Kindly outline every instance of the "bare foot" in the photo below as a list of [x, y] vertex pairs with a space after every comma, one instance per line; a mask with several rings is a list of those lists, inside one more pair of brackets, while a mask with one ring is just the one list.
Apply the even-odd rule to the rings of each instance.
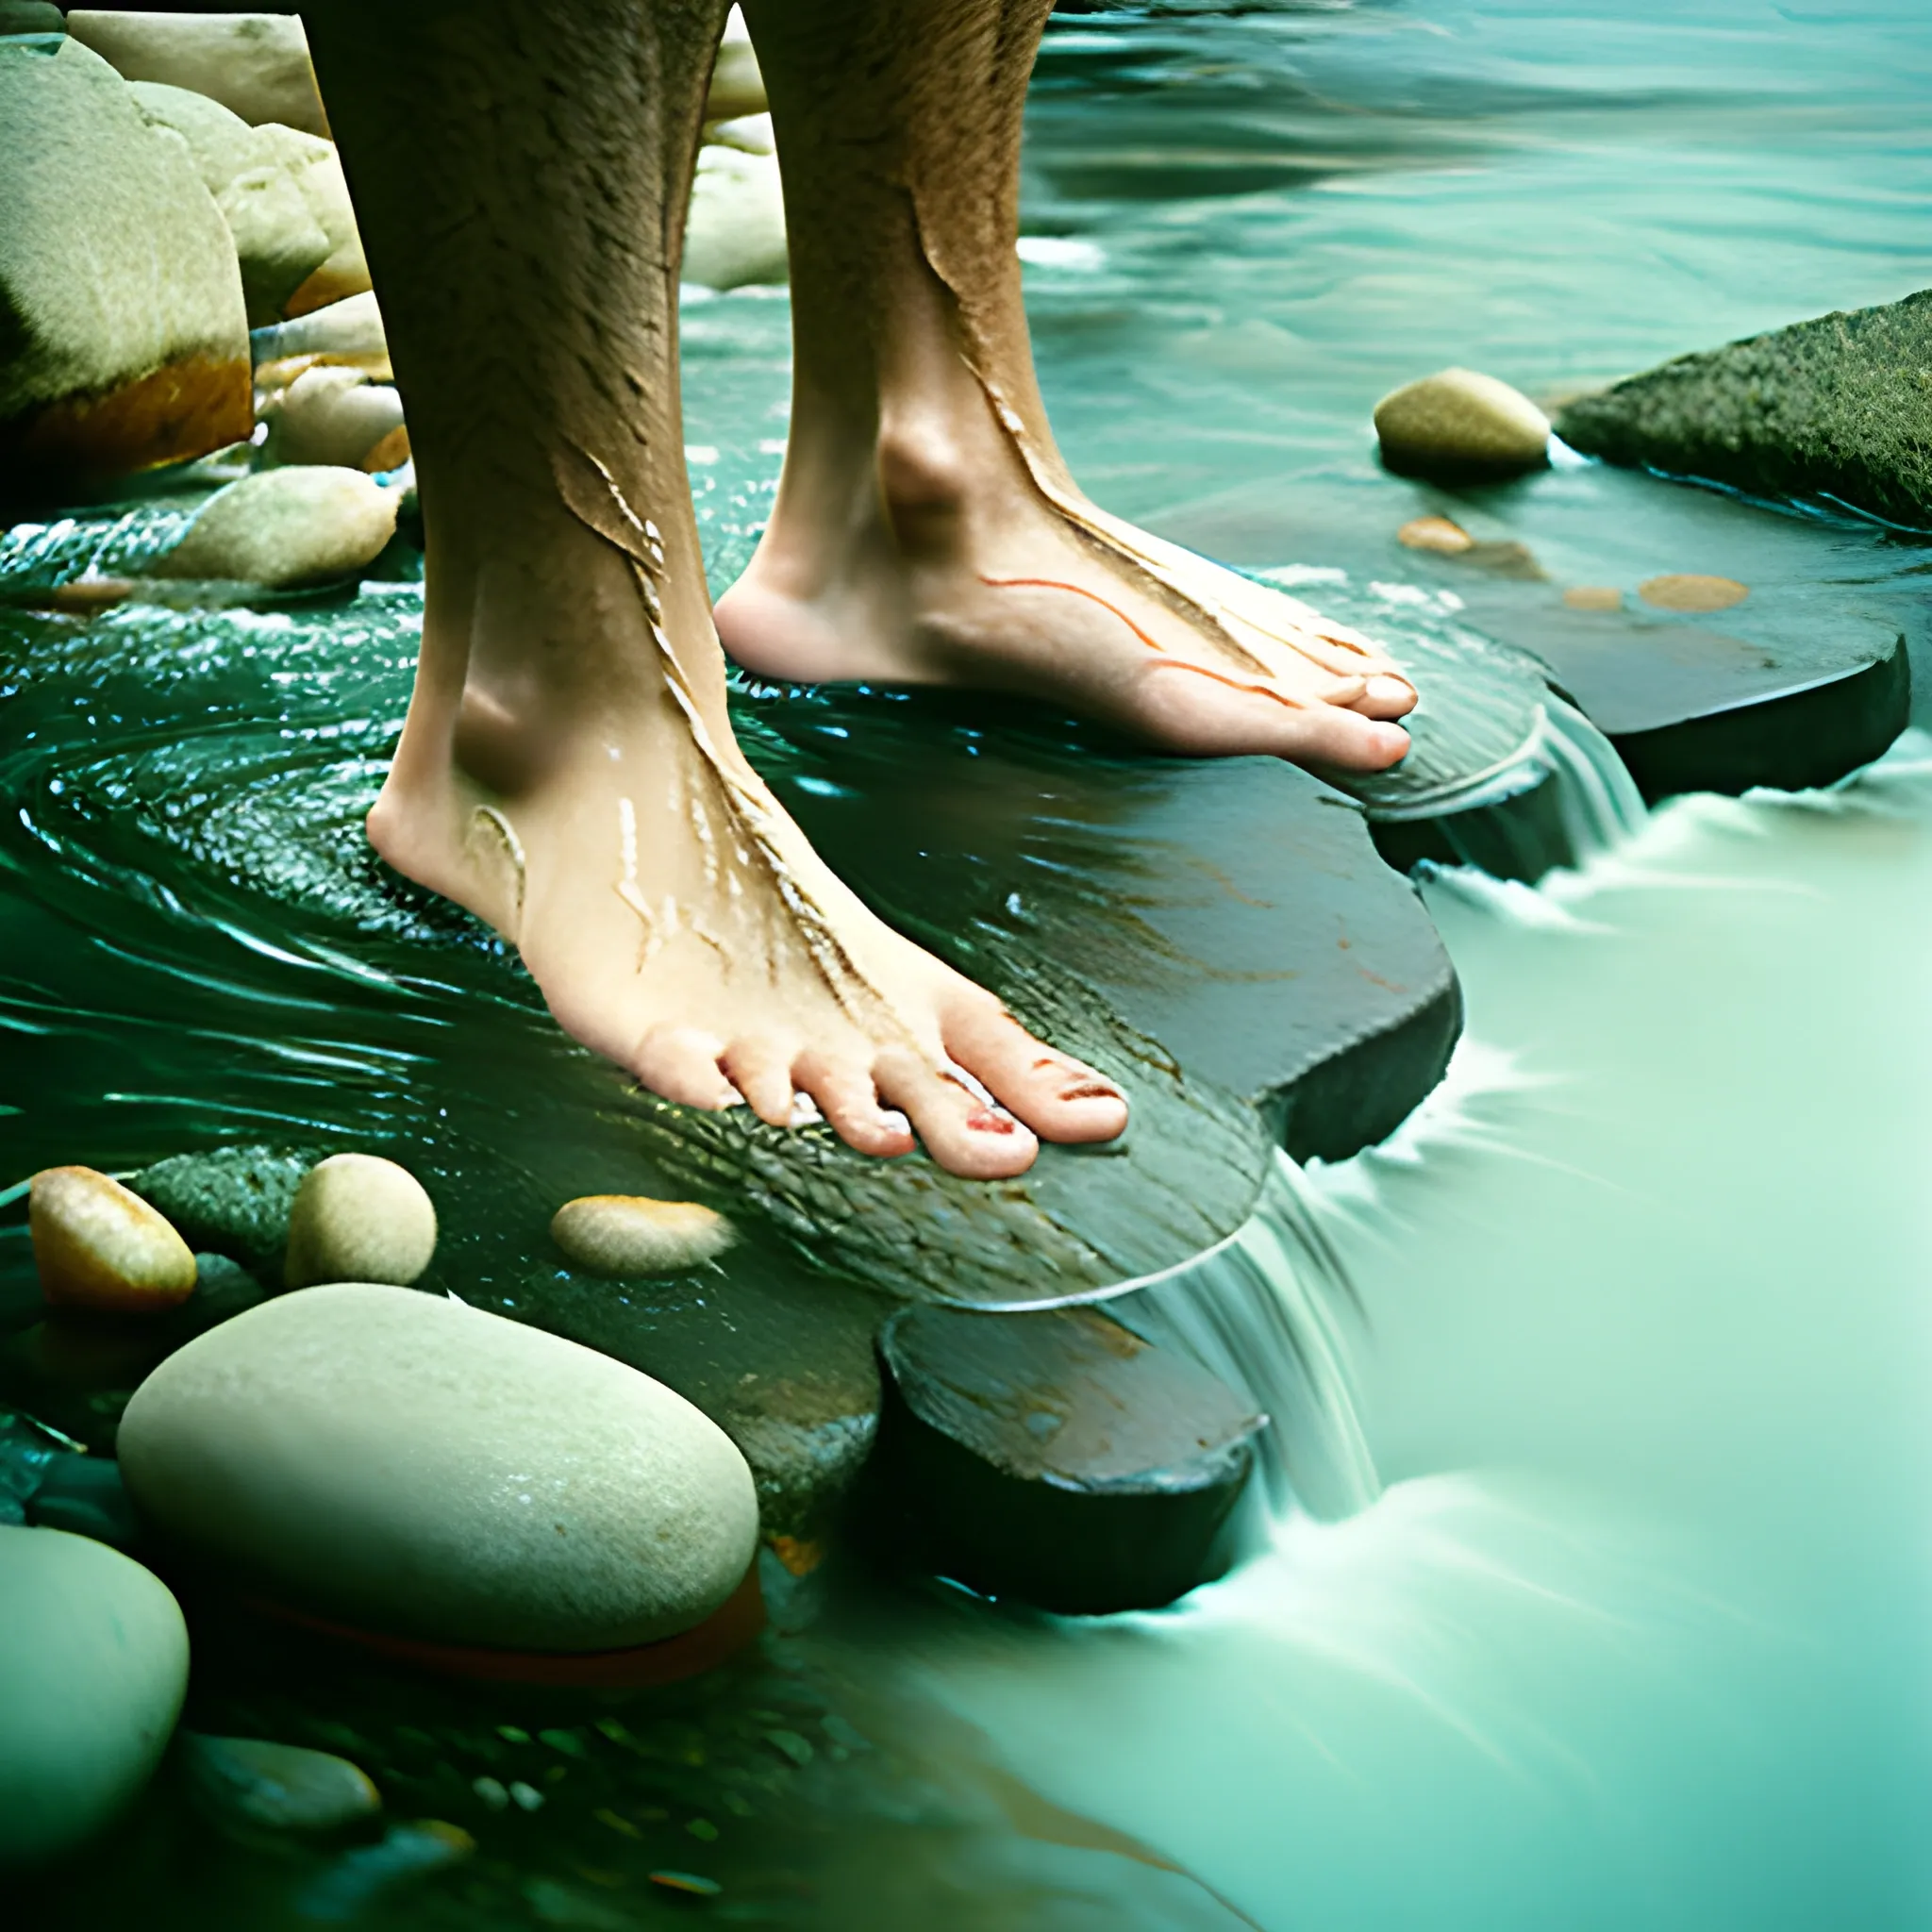
[[1004, 428], [991, 402], [973, 391], [948, 408], [930, 386], [926, 399], [884, 416], [872, 447], [844, 445], [807, 425], [795, 435], [775, 512], [752, 563], [716, 608], [717, 630], [729, 655], [752, 673], [782, 681], [940, 684], [1024, 692], [1112, 723], [1165, 750], [1195, 755], [1262, 754], [1353, 771], [1379, 771], [1405, 756], [1408, 736], [1393, 722], [1414, 708], [1416, 691], [1371, 641], [1298, 602], [1112, 518], [1077, 494], [1054, 460], [1029, 463], [1023, 427]]
[[[392, 774], [368, 821], [371, 840], [391, 866], [482, 916], [515, 943], [559, 1024], [666, 1098], [710, 1110], [745, 1103], [772, 1124], [799, 1124], [816, 1110], [855, 1149], [885, 1157], [910, 1152], [915, 1133], [943, 1168], [980, 1179], [1017, 1174], [1035, 1159], [1039, 1136], [1064, 1141], [1108, 1141], [1124, 1127], [1126, 1104], [1110, 1081], [1037, 1041], [987, 992], [883, 925], [825, 867], [737, 749], [706, 660], [716, 658], [694, 560], [658, 591], [664, 550], [654, 525], [638, 525], [629, 555], [559, 508], [550, 529], [439, 582], [426, 612], [423, 678]], [[460, 695], [445, 678], [441, 703], [430, 667], [461, 658]], [[673, 634], [685, 637], [695, 676], [688, 674]], [[599, 528], [622, 525], [591, 505]]]

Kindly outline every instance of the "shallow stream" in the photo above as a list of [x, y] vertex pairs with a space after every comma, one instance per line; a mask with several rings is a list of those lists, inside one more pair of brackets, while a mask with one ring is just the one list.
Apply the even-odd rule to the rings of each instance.
[[[1387, 1147], [1282, 1179], [1282, 1228], [1319, 1229], [1339, 1265], [1319, 1274], [1292, 1238], [1274, 1264], [1289, 1313], [1226, 1271], [1199, 1286], [1220, 1326], [1167, 1291], [1140, 1315], [1235, 1352], [1275, 1413], [1288, 1499], [1238, 1573], [1163, 1614], [1061, 1623], [937, 1594], [860, 1606], [819, 1632], [816, 1668], [866, 1685], [936, 1763], [981, 1766], [974, 1832], [926, 1831], [914, 1796], [842, 1801], [833, 1781], [785, 1858], [818, 1874], [828, 1918], [768, 1892], [727, 1918], [808, 1924], [1312, 1928], [1913, 1928], [1932, 1923], [1932, 736], [1910, 732], [1879, 766], [1832, 793], [1669, 804], [1617, 850], [1535, 891], [1452, 871], [1424, 886], [1468, 994], [1468, 1029], [1447, 1083]], [[1922, 0], [1331, 4], [1063, 14], [1048, 34], [1030, 119], [1024, 254], [1044, 391], [1074, 471], [1105, 505], [1235, 562], [1344, 574], [1355, 595], [1450, 594], [1523, 642], [1570, 583], [1623, 586], [1672, 570], [1738, 576], [1759, 607], [1805, 622], [1871, 614], [1906, 628], [1932, 705], [1927, 539], [1578, 463], [1507, 487], [1455, 494], [1384, 475], [1373, 460], [1369, 408], [1397, 382], [1459, 361], [1546, 396], [1823, 310], [1892, 299], [1932, 283], [1932, 25]], [[315, 940], [229, 923], [217, 973], [162, 938], [168, 888], [111, 914], [127, 832], [64, 822], [7, 841], [8, 1024], [38, 1083], [84, 1065], [87, 1104], [12, 1094], [35, 1153], [58, 1129], [110, 1167], [175, 1131], [298, 1119], [304, 1091], [368, 1115], [453, 1046], [514, 1058], [533, 1141], [583, 1091], [581, 1072], [512, 996], [466, 1020], [445, 988], [318, 957]], [[685, 306], [687, 433], [715, 580], [730, 578], [768, 505], [784, 436], [785, 302], [750, 290]], [[435, 1895], [434, 1924], [637, 1924], [685, 1903], [628, 1904], [534, 1822], [512, 1854], [536, 1880]], [[339, 751], [345, 798], [363, 787], [405, 694], [413, 588], [376, 599]], [[1532, 550], [1544, 579], [1477, 579], [1400, 549], [1394, 529], [1424, 509]], [[206, 1874], [165, 1862], [151, 1915], [229, 1924]], [[141, 743], [141, 711], [103, 672], [87, 723], [106, 752]], [[280, 1924], [253, 1880], [242, 1924]]]

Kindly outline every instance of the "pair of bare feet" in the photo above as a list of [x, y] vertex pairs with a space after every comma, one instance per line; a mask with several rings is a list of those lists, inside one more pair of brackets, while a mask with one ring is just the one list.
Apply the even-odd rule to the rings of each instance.
[[675, 369], [676, 247], [720, 0], [575, 0], [561, 10], [431, 1], [376, 32], [365, 0], [331, 0], [310, 15], [311, 41], [357, 196], [410, 420], [429, 546], [423, 653], [410, 716], [369, 833], [390, 864], [481, 915], [513, 941], [561, 1025], [667, 1098], [706, 1108], [744, 1104], [774, 1125], [820, 1115], [855, 1149], [888, 1157], [924, 1145], [942, 1167], [978, 1178], [1023, 1172], [1040, 1141], [1105, 1141], [1124, 1130], [1126, 1103], [1109, 1080], [1032, 1037], [985, 991], [884, 925], [823, 864], [742, 757], [729, 730], [720, 643], [747, 670], [777, 680], [945, 684], [1035, 694], [1128, 728], [1157, 749], [1200, 755], [1266, 753], [1339, 769], [1378, 770], [1402, 757], [1413, 691], [1366, 639], [1106, 516], [1077, 491], [1054, 448], [1033, 379], [1013, 248], [1020, 108], [1046, 0], [754, 0], [748, 8], [786, 168], [796, 340], [791, 434], [774, 517], [743, 578], [710, 610], [682, 460]]

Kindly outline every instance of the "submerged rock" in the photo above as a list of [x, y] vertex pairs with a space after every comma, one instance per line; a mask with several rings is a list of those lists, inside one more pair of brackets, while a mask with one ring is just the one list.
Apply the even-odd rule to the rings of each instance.
[[435, 1208], [419, 1181], [406, 1168], [379, 1157], [349, 1152], [324, 1159], [304, 1176], [294, 1199], [290, 1223], [285, 1281], [293, 1290], [324, 1282], [354, 1281], [408, 1286], [428, 1267], [438, 1240]]
[[1832, 314], [1671, 362], [1566, 405], [1558, 411], [1557, 430], [1573, 447], [1608, 461], [1712, 479], [1758, 494], [1834, 498], [1881, 517], [1919, 526], [1932, 522], [1932, 290], [1890, 305]]
[[1475, 546], [1476, 540], [1467, 531], [1448, 518], [1439, 515], [1427, 515], [1408, 521], [1397, 530], [1397, 539], [1405, 547], [1448, 556], [1468, 552]]
[[179, 140], [146, 124], [126, 83], [103, 60], [71, 39], [51, 55], [22, 42], [0, 45], [0, 307], [8, 319], [0, 378], [0, 494], [87, 485], [151, 466], [193, 458], [247, 438], [252, 428], [245, 311], [234, 244], [192, 158]]
[[137, 1314], [161, 1313], [185, 1301], [195, 1289], [196, 1270], [192, 1250], [163, 1216], [128, 1188], [89, 1168], [68, 1166], [41, 1171], [31, 1181], [29, 1218], [36, 1265], [47, 1302], [56, 1307]]
[[178, 13], [75, 9], [66, 15], [67, 31], [114, 65], [129, 80], [158, 81], [208, 95], [249, 123], [278, 122], [314, 135], [326, 136], [328, 129], [299, 16], [291, 13]]
[[281, 1283], [290, 1218], [296, 1192], [313, 1157], [259, 1146], [242, 1146], [172, 1157], [135, 1174], [128, 1187], [161, 1211], [192, 1245], [233, 1257], [261, 1280]]
[[297, 1909], [302, 1918], [325, 1922], [356, 1920], [383, 1895], [467, 1859], [475, 1850], [475, 1840], [461, 1828], [438, 1819], [391, 1827], [379, 1842], [342, 1852], [325, 1871], [308, 1882], [296, 1897]]
[[203, 507], [177, 545], [153, 565], [153, 575], [188, 579], [234, 579], [275, 588], [293, 588], [349, 576], [375, 559], [394, 533], [399, 497], [358, 471], [338, 466], [297, 466], [263, 472], [221, 490]]
[[189, 1656], [187, 1629], [173, 1595], [150, 1572], [105, 1544], [53, 1529], [0, 1527], [0, 1604], [5, 1606], [5, 1642], [0, 1644], [0, 1869], [50, 1861], [74, 1850], [112, 1822], [143, 1788], [166, 1746], [185, 1693]]
[[141, 110], [149, 125], [166, 128], [185, 141], [234, 241], [250, 326], [268, 325], [281, 316], [291, 295], [330, 256], [335, 246], [268, 131], [255, 128], [211, 98], [178, 87], [142, 80], [131, 88]]
[[1672, 574], [1652, 577], [1639, 586], [1639, 595], [1647, 603], [1661, 608], [1692, 612], [1710, 612], [1730, 608], [1749, 596], [1748, 586], [1730, 578], [1712, 575]]
[[891, 1519], [901, 1554], [989, 1594], [1013, 1594], [1040, 1607], [1070, 1613], [1101, 1613], [1165, 1604], [1225, 1570], [1233, 1553], [1224, 1529], [1253, 1466], [1253, 1438], [1267, 1423], [1208, 1372], [1152, 1345], [1091, 1308], [997, 1316], [929, 1307], [903, 1310], [880, 1332], [879, 1354], [890, 1374], [876, 1460], [895, 1506]]
[[181, 1769], [193, 1800], [204, 1812], [228, 1830], [325, 1835], [379, 1813], [383, 1800], [374, 1783], [360, 1768], [341, 1757], [279, 1742], [184, 1733], [177, 1747]]
[[365, 1629], [448, 1643], [542, 1651], [591, 1651], [642, 1644], [697, 1625], [737, 1590], [754, 1552], [758, 1512], [750, 1471], [726, 1436], [688, 1402], [644, 1375], [573, 1343], [441, 1298], [384, 1285], [336, 1284], [281, 1297], [225, 1324], [170, 1357], [138, 1390], [120, 1425], [119, 1453], [136, 1507], [176, 1560], [240, 1591]]
[[1492, 376], [1453, 367], [1392, 391], [1374, 407], [1374, 424], [1387, 467], [1407, 474], [1482, 476], [1512, 474], [1546, 463], [1550, 427], [1547, 418], [1527, 397]]
[[678, 1274], [713, 1258], [730, 1246], [735, 1237], [729, 1222], [715, 1210], [696, 1203], [661, 1201], [641, 1196], [602, 1195], [580, 1197], [558, 1209], [549, 1227], [553, 1240], [575, 1263], [591, 1273], [612, 1278]]

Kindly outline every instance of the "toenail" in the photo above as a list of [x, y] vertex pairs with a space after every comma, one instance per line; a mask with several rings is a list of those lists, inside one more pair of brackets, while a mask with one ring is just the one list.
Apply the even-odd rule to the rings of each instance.
[[1062, 1103], [1079, 1100], [1099, 1099], [1117, 1099], [1121, 1097], [1119, 1090], [1110, 1083], [1099, 1079], [1073, 1087], [1061, 1092], [1058, 1097]]
[[1017, 1123], [1007, 1115], [981, 1108], [968, 1115], [965, 1123], [968, 1128], [979, 1132], [1008, 1135], [1016, 1131]]

